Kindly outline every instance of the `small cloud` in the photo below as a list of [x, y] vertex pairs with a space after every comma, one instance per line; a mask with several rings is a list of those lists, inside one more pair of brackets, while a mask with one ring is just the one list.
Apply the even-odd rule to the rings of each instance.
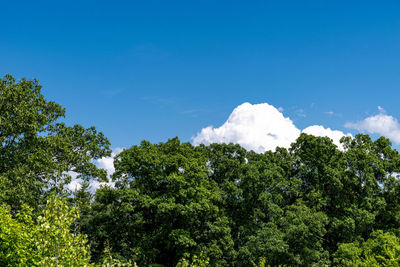
[[80, 190], [80, 189], [82, 186], [80, 182], [80, 180], [72, 180], [67, 186], [67, 187], [70, 191], [74, 192], [78, 190]]
[[123, 89], [115, 89], [111, 90], [108, 90], [102, 91], [102, 94], [108, 98], [111, 98], [117, 95], [122, 93], [125, 90]]
[[[114, 163], [114, 157], [124, 150], [125, 149], [121, 148], [118, 147], [112, 150], [112, 155], [109, 157], [103, 157], [100, 159], [96, 159], [95, 163], [98, 168], [106, 170], [109, 181], [108, 183], [102, 182], [100, 182], [96, 180], [91, 180], [90, 183], [90, 187], [92, 192], [94, 192], [100, 187], [106, 185], [113, 187], [115, 183], [110, 180], [110, 176], [115, 172]], [[67, 186], [68, 189], [74, 192], [75, 191], [80, 189], [81, 187], [82, 180], [78, 177], [78, 173], [71, 171], [67, 173], [67, 174], [71, 176], [71, 181]]]
[[201, 108], [197, 109], [190, 109], [184, 110], [180, 113], [191, 117], [196, 117], [200, 114], [205, 113], [209, 113], [211, 112], [210, 109], [204, 109]]
[[327, 112], [323, 112], [326, 114], [330, 116], [333, 116], [335, 113], [333, 111], [329, 111]]
[[90, 183], [90, 188], [92, 192], [94, 192], [98, 189], [104, 186], [108, 186], [109, 187], [114, 188], [115, 184], [115, 182], [111, 181], [107, 182], [109, 183], [104, 182], [100, 182], [96, 180], [95, 180]]
[[79, 190], [81, 187], [81, 179], [77, 178], [79, 174], [73, 171], [70, 171], [66, 174], [70, 176], [71, 176], [71, 182], [65, 186], [69, 189], [69, 190], [73, 192]]
[[114, 163], [114, 157], [120, 153], [125, 149], [118, 147], [112, 150], [112, 155], [109, 157], [102, 157], [101, 159], [97, 159], [96, 162], [97, 167], [103, 169], [105, 169], [107, 172], [108, 176], [110, 176], [115, 172]]
[[380, 113], [386, 113], [386, 110], [380, 106], [378, 106], [378, 109]]
[[278, 111], [283, 112], [284, 110], [284, 108], [282, 107], [278, 107]]
[[178, 104], [178, 100], [177, 98], [167, 97], [148, 96], [147, 96], [144, 96], [140, 98], [142, 100], [148, 102], [153, 105], [157, 105], [158, 107], [167, 108], [176, 108], [176, 107]]
[[382, 113], [385, 110], [379, 106], [378, 109], [381, 113], [377, 115], [372, 116], [368, 117], [363, 120], [356, 122], [349, 122], [345, 124], [345, 127], [355, 129], [359, 131], [365, 131], [372, 134], [377, 134], [382, 135], [392, 140], [395, 144], [400, 144], [400, 125], [397, 119], [392, 116]]
[[305, 111], [303, 109], [299, 109], [295, 111], [295, 113], [298, 117], [302, 117], [305, 118], [306, 116]]
[[115, 172], [114, 163], [114, 157], [120, 153], [125, 149], [123, 148], [117, 147], [112, 150], [112, 153], [110, 157], [103, 157], [100, 159], [96, 160], [96, 164], [98, 168], [105, 169], [107, 173], [109, 179], [108, 183], [104, 182], [100, 182], [96, 180], [92, 181], [90, 184], [91, 187], [94, 191], [101, 187], [106, 185], [111, 187], [115, 187], [115, 183], [111, 180], [111, 175]]

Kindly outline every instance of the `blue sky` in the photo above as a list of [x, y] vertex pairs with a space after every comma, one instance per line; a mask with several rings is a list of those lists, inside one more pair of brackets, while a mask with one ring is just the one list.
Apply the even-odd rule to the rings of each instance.
[[[67, 110], [67, 122], [89, 126], [94, 125], [110, 139], [113, 147], [129, 147], [144, 139], [159, 143], [177, 135], [184, 141], [189, 141], [208, 125], [219, 127], [226, 121], [233, 110], [244, 102], [269, 104], [277, 108], [283, 108], [283, 115], [290, 118], [298, 129], [303, 129], [314, 124], [354, 134], [369, 127], [345, 127], [379, 114], [392, 117], [394, 124], [400, 115], [400, 2], [395, 1], [130, 1], [1, 1], [0, 76], [9, 73], [17, 77], [37, 78], [43, 86], [43, 92], [47, 98], [63, 105]], [[386, 111], [378, 111], [378, 105]]]

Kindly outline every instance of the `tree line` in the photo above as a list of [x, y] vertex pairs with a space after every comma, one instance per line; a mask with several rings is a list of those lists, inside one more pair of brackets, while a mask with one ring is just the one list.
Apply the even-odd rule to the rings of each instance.
[[[280, 266], [398, 266], [400, 262], [400, 181], [400, 156], [387, 138], [381, 137], [375, 140], [364, 134], [341, 138], [343, 149], [339, 149], [329, 138], [303, 134], [287, 149], [278, 147], [274, 152], [256, 153], [234, 144], [217, 144], [194, 146], [189, 143], [183, 143], [176, 137], [157, 144], [144, 141], [123, 151], [114, 158], [115, 172], [111, 178], [115, 183], [115, 187], [103, 186], [92, 194], [89, 189], [91, 180], [107, 181], [106, 171], [96, 167], [93, 160], [111, 155], [110, 144], [106, 137], [94, 127], [68, 126], [61, 122], [66, 112], [61, 106], [44, 98], [38, 81], [22, 79], [18, 82], [9, 74], [0, 80], [0, 266], [176, 266], [240, 266], [263, 265]], [[71, 180], [71, 170], [77, 173], [83, 182], [82, 189], [72, 192], [65, 187]]]

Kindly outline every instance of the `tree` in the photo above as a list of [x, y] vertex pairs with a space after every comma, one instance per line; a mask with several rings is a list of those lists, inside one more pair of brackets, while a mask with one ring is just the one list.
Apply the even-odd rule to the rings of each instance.
[[270, 151], [263, 154], [247, 151], [238, 145], [230, 144], [212, 144], [208, 146], [202, 146], [203, 153], [207, 156], [207, 164], [209, 168], [209, 179], [216, 182], [223, 195], [222, 200], [219, 204], [219, 208], [227, 214], [237, 256], [232, 264], [239, 266], [250, 263], [265, 255], [273, 263], [282, 259], [282, 255], [287, 251], [287, 244], [283, 241], [283, 237], [277, 225], [284, 212], [283, 208], [287, 205], [292, 203], [298, 187], [298, 179], [287, 176], [291, 165], [291, 157], [286, 149], [279, 148], [274, 153]]
[[230, 230], [227, 217], [217, 204], [222, 201], [222, 193], [215, 182], [207, 178], [209, 170], [206, 157], [202, 154], [202, 150], [195, 148], [189, 143], [181, 144], [178, 138], [174, 138], [165, 143], [153, 144], [143, 141], [140, 146], [134, 146], [121, 152], [115, 159], [115, 177], [117, 189], [104, 188], [97, 191], [93, 208], [93, 216], [83, 228], [90, 236], [95, 255], [99, 255], [103, 248], [103, 244], [108, 240], [112, 251], [118, 251], [126, 258], [131, 257], [133, 251], [136, 255], [138, 265], [162, 264], [166, 266], [175, 266], [182, 257], [188, 254], [194, 255], [203, 252], [205, 257], [209, 257], [212, 265], [219, 266], [228, 264], [234, 258], [233, 242], [230, 235]]
[[65, 109], [51, 101], [47, 101], [41, 93], [41, 87], [37, 80], [31, 80], [21, 79], [18, 83], [11, 75], [7, 75], [0, 80], [0, 202], [9, 204], [14, 214], [25, 203], [37, 210], [38, 206], [43, 204], [47, 195], [53, 191], [62, 194], [66, 184], [70, 182], [71, 177], [68, 172], [73, 171], [86, 180], [93, 178], [106, 179], [106, 171], [98, 169], [91, 160], [110, 155], [109, 142], [101, 132], [97, 132], [94, 127], [86, 128], [79, 125], [67, 126], [59, 120], [65, 116]]
[[329, 252], [325, 250], [323, 246], [326, 229], [329, 219], [325, 213], [317, 211], [308, 207], [300, 201], [299, 202], [289, 206], [285, 209], [285, 213], [281, 220], [280, 226], [284, 235], [284, 239], [289, 247], [287, 255], [276, 264], [285, 263], [294, 266], [303, 266], [312, 264], [325, 265], [329, 264]]
[[[331, 253], [335, 252], [339, 243], [350, 243], [368, 236], [378, 226], [383, 229], [388, 229], [389, 225], [395, 226], [399, 225], [394, 215], [400, 210], [396, 201], [387, 201], [396, 199], [396, 190], [398, 182], [392, 177], [393, 172], [399, 172], [399, 155], [397, 151], [391, 148], [391, 144], [388, 139], [382, 137], [373, 142], [368, 135], [358, 134], [354, 138], [346, 137], [341, 140], [344, 150], [340, 152], [328, 137], [318, 137], [302, 134], [292, 146], [290, 150], [294, 158], [293, 175], [301, 179], [301, 197], [309, 207], [325, 213], [330, 218], [325, 237], [324, 248]], [[390, 204], [390, 214], [387, 208]]]
[[89, 266], [89, 249], [87, 246], [87, 240], [85, 235], [71, 232], [71, 227], [75, 220], [79, 218], [79, 211], [75, 208], [70, 208], [66, 199], [59, 198], [53, 194], [49, 198], [45, 207], [35, 223], [32, 217], [32, 209], [26, 206], [17, 214], [15, 218], [10, 214], [10, 207], [3, 205], [0, 209], [0, 262], [1, 266]]
[[31, 211], [26, 205], [15, 218], [11, 215], [9, 206], [2, 204], [0, 207], [0, 266], [33, 266], [37, 263], [38, 259], [36, 256], [37, 252], [34, 241], [35, 229], [31, 215]]
[[391, 233], [380, 230], [372, 233], [369, 239], [364, 242], [345, 243], [341, 244], [335, 254], [333, 255], [334, 259], [334, 263], [347, 266], [400, 266], [400, 241], [398, 237]]
[[[286, 264], [292, 266], [329, 265], [334, 262], [334, 253], [347, 250], [345, 245], [338, 251], [340, 244], [356, 244], [369, 237], [376, 230], [400, 234], [400, 206], [399, 201], [400, 183], [395, 176], [400, 170], [400, 156], [387, 139], [381, 137], [373, 142], [367, 134], [342, 139], [343, 150], [339, 150], [329, 138], [302, 134], [289, 150], [281, 148], [261, 154], [246, 150], [235, 144], [216, 144], [194, 147], [175, 138], [165, 143], [153, 144], [146, 141], [123, 152], [115, 158], [116, 172], [114, 176], [117, 188], [103, 188], [98, 190], [82, 229], [89, 235], [95, 262], [99, 260], [108, 241], [114, 256], [127, 259], [136, 258], [140, 265], [175, 265], [180, 258], [202, 253], [211, 260], [209, 264], [237, 266], [249, 265], [265, 257], [268, 263], [274, 265]], [[367, 258], [369, 263], [379, 262], [380, 257], [371, 252]], [[350, 248], [356, 252], [365, 247]]]
[[87, 239], [85, 235], [71, 232], [71, 227], [75, 220], [79, 219], [79, 210], [75, 208], [70, 208], [67, 201], [54, 195], [51, 195], [48, 200], [45, 208], [42, 213], [42, 215], [38, 217], [38, 224], [35, 230], [35, 244], [38, 250], [38, 257], [40, 260], [37, 265], [44, 266], [89, 266], [90, 264], [89, 250], [87, 246]]

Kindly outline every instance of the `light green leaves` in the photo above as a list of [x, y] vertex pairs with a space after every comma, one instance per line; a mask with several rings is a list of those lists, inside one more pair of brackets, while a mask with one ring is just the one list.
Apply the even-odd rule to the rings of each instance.
[[89, 266], [89, 254], [86, 237], [76, 232], [71, 232], [76, 219], [79, 217], [78, 212], [75, 208], [70, 208], [64, 199], [51, 195], [42, 213], [37, 219], [36, 224], [32, 219], [31, 209], [25, 206], [24, 209], [19, 212], [14, 219], [10, 213], [10, 208], [4, 205], [0, 206], [0, 266]]

